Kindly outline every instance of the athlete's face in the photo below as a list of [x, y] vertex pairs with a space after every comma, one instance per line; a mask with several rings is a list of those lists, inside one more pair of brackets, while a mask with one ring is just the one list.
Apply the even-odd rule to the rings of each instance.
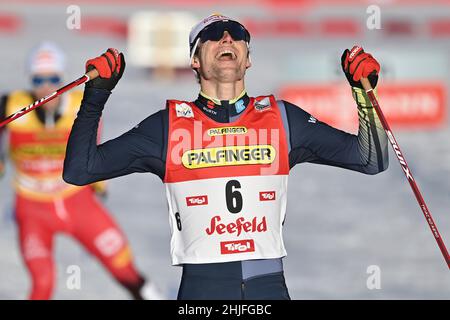
[[[62, 76], [60, 74], [52, 72], [42, 72], [34, 74], [31, 77], [33, 89], [33, 93], [38, 100], [48, 95], [57, 90], [61, 83]], [[56, 109], [59, 104], [59, 96], [43, 105], [43, 108], [48, 111], [52, 111]]]
[[216, 80], [222, 82], [235, 82], [243, 79], [247, 68], [251, 67], [248, 51], [248, 46], [244, 40], [235, 41], [226, 30], [219, 41], [213, 41], [209, 40], [199, 44], [199, 48], [198, 55], [194, 56], [191, 67], [198, 70], [201, 78], [208, 80]]

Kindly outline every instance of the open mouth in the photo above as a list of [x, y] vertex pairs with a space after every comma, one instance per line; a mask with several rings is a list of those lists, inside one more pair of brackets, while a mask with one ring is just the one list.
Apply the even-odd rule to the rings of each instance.
[[218, 60], [223, 61], [229, 61], [236, 60], [237, 56], [236, 55], [233, 51], [229, 50], [222, 50], [224, 51], [220, 51], [216, 57]]

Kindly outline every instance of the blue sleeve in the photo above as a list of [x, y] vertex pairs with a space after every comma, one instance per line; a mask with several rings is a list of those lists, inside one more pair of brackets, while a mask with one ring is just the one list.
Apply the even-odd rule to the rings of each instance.
[[99, 181], [121, 176], [136, 172], [151, 172], [163, 179], [165, 172], [165, 156], [167, 136], [168, 115], [166, 110], [162, 110], [148, 117], [135, 127], [118, 137], [97, 146], [97, 133], [99, 121], [105, 104], [110, 94], [108, 90], [86, 88], [81, 106], [69, 137], [64, 165], [63, 177], [66, 182], [77, 185], [84, 185]]
[[351, 134], [332, 127], [327, 124], [316, 119], [311, 115], [299, 107], [288, 102], [284, 102], [288, 121], [290, 148], [289, 159], [291, 167], [304, 162], [329, 165], [357, 171], [368, 174], [375, 174], [386, 170], [388, 166], [388, 144], [387, 137], [383, 129], [375, 112], [372, 108], [358, 108], [359, 124], [358, 135]]

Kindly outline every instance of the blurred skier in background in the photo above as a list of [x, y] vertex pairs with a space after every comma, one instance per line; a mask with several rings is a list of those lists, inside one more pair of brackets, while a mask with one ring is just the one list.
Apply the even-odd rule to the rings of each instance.
[[[130, 247], [124, 234], [98, 198], [106, 195], [105, 183], [101, 181], [84, 187], [73, 186], [64, 182], [62, 178], [63, 164], [67, 140], [83, 95], [81, 91], [73, 91], [63, 96], [58, 97], [24, 117], [7, 125], [6, 129], [0, 129], [0, 141], [8, 141], [0, 150], [0, 171], [3, 171], [8, 148], [11, 161], [14, 168], [15, 210], [19, 233], [20, 248], [23, 259], [31, 277], [32, 285], [29, 299], [51, 299], [56, 275], [53, 254], [54, 238], [56, 234], [63, 233], [71, 236], [100, 261], [110, 273], [131, 295], [135, 299], [162, 299], [161, 295], [153, 282], [146, 280], [135, 268]], [[29, 104], [48, 95], [61, 86], [65, 68], [65, 55], [55, 43], [43, 42], [33, 49], [28, 58], [27, 67], [33, 89], [14, 91], [3, 96], [0, 102], [0, 120]]]

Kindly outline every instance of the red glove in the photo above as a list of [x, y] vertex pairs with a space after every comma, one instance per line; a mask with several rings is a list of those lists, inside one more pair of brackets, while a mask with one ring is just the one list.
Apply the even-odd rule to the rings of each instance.
[[105, 89], [112, 91], [122, 76], [125, 69], [125, 61], [123, 53], [119, 53], [117, 49], [110, 48], [100, 56], [93, 59], [88, 60], [86, 63], [86, 72], [91, 70], [95, 68], [99, 73], [99, 77], [87, 82], [86, 87]]
[[380, 70], [380, 66], [378, 62], [373, 58], [371, 54], [365, 53], [362, 47], [358, 46], [354, 46], [351, 50], [346, 49], [343, 53], [341, 58], [341, 62], [342, 68], [349, 82], [352, 87], [357, 87], [362, 88], [360, 81], [362, 77], [368, 78], [368, 79], [372, 86], [372, 89], [376, 87], [378, 79], [378, 74]]

